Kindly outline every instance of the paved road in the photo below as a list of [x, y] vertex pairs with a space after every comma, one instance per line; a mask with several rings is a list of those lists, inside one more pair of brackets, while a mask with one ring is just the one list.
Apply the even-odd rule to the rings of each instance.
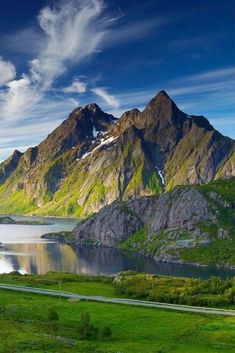
[[115, 298], [111, 298], [99, 296], [91, 296], [81, 295], [69, 292], [54, 290], [45, 289], [33, 287], [22, 286], [7, 284], [0, 284], [0, 289], [10, 290], [14, 291], [23, 292], [33, 293], [37, 294], [57, 297], [62, 298], [70, 298], [87, 301], [91, 301], [109, 303], [127, 305], [166, 309], [178, 311], [182, 311], [196, 313], [201, 313], [221, 315], [231, 316], [235, 316], [235, 310], [231, 310], [211, 308], [197, 307], [182, 305], [171, 304], [165, 303], [146, 301], [138, 300], [127, 299]]

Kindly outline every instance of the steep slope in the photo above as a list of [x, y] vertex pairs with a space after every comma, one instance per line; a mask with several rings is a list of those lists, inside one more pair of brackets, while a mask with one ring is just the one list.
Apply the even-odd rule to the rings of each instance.
[[11, 174], [17, 167], [22, 154], [20, 151], [16, 150], [15, 150], [12, 155], [12, 156], [7, 159], [7, 160], [0, 164], [0, 184], [3, 184]]
[[234, 227], [235, 219], [235, 178], [227, 180], [222, 180], [201, 186], [182, 186], [158, 196], [145, 197], [124, 202], [116, 201], [112, 204], [104, 208], [96, 215], [79, 223], [74, 231], [76, 242], [82, 245], [95, 244], [137, 251], [153, 257], [156, 261], [173, 262], [184, 262], [208, 264], [217, 264], [235, 267], [235, 231]]
[[[206, 183], [216, 178], [218, 172], [229, 160], [234, 147], [234, 142], [230, 139], [225, 137], [215, 130], [204, 117], [196, 117], [192, 116], [191, 120], [186, 122], [184, 125], [185, 134], [174, 150], [171, 153], [165, 165], [167, 189], [169, 190], [176, 185], [187, 184], [193, 184], [197, 183], [202, 184]], [[225, 171], [221, 171], [220, 176], [226, 176]], [[228, 176], [234, 175], [232, 169]]]
[[215, 179], [232, 176], [235, 172], [234, 147], [234, 140], [225, 137], [215, 130], [204, 117], [189, 116], [181, 111], [165, 92], [161, 91], [152, 99], [143, 112], [134, 109], [123, 114], [120, 119], [115, 119], [112, 115], [106, 114], [95, 104], [89, 104], [84, 108], [80, 107], [74, 110], [64, 122], [57, 128], [39, 145], [29, 149], [22, 155], [17, 152], [8, 160], [0, 165], [0, 213], [32, 213], [44, 215], [54, 215], [86, 217], [118, 199], [125, 200], [132, 198], [139, 198], [145, 195], [156, 195], [165, 190], [170, 190], [177, 185], [198, 184], [203, 184]]

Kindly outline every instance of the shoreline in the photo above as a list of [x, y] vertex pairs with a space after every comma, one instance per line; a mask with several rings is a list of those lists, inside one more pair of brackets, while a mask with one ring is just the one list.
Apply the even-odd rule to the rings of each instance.
[[60, 219], [64, 219], [77, 220], [78, 222], [82, 220], [82, 219], [74, 217], [66, 216], [56, 216], [46, 215], [48, 216], [43, 215], [27, 214], [22, 214], [6, 213], [0, 213], [0, 218], [1, 216], [18, 217], [25, 217], [42, 218], [47, 218], [52, 219], [50, 218]]
[[[82, 244], [77, 242], [74, 238], [73, 231], [69, 232], [63, 231], [58, 233], [54, 232], [50, 233], [47, 233], [41, 236], [41, 239], [53, 240], [59, 243], [65, 244], [76, 245], [81, 247], [94, 248], [106, 248], [113, 249], [124, 252], [129, 253], [138, 254], [151, 259], [156, 263], [172, 264], [183, 265], [181, 266], [188, 265], [198, 267], [204, 267], [204, 268], [213, 266], [219, 269], [224, 269], [235, 270], [235, 265], [226, 265], [212, 264], [214, 263], [209, 264], [205, 264], [189, 262], [184, 262], [183, 260], [167, 261], [162, 261], [156, 260], [151, 256], [137, 251], [118, 248], [97, 243], [87, 243]], [[67, 235], [65, 234], [69, 234], [69, 238], [66, 239]]]

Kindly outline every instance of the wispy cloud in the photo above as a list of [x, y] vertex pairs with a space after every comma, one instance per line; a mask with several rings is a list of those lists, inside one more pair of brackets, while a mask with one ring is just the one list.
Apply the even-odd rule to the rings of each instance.
[[[31, 47], [33, 53], [37, 52], [36, 56], [28, 62], [29, 71], [22, 74], [19, 79], [15, 79], [14, 67], [10, 63], [6, 63], [12, 74], [4, 79], [5, 89], [0, 90], [0, 115], [2, 120], [13, 121], [32, 117], [32, 110], [36, 106], [43, 100], [47, 92], [51, 91], [56, 80], [68, 71], [68, 68], [75, 64], [80, 64], [87, 58], [101, 49], [101, 46], [105, 47], [132, 40], [142, 37], [154, 28], [162, 26], [169, 22], [166, 18], [162, 17], [141, 21], [133, 22], [127, 25], [120, 24], [117, 20], [124, 15], [109, 16], [102, 0], [61, 0], [53, 7], [48, 6], [42, 9], [38, 16], [38, 23], [40, 30], [35, 30], [35, 28], [29, 28], [29, 30], [21, 30], [17, 35], [21, 40], [17, 41], [13, 40], [12, 44], [16, 49], [19, 42], [23, 41], [24, 47]], [[98, 87], [92, 91], [103, 99], [108, 105], [114, 108], [118, 108], [119, 104], [118, 100], [103, 89]], [[64, 93], [84, 93], [87, 88], [87, 84], [77, 79], [68, 87], [63, 88]], [[31, 39], [31, 34], [35, 41], [35, 46]]]
[[0, 56], [0, 87], [4, 85], [15, 78], [16, 74], [16, 71], [14, 66], [11, 62], [7, 61], [4, 61]]
[[104, 101], [112, 108], [117, 109], [119, 108], [120, 104], [119, 100], [114, 96], [107, 92], [105, 89], [101, 88], [95, 88], [91, 90], [94, 93], [98, 96]]
[[148, 34], [154, 31], [155, 29], [163, 27], [171, 22], [172, 19], [169, 17], [158, 16], [160, 17], [138, 21], [134, 21], [128, 24], [120, 26], [119, 25], [108, 33], [104, 45], [109, 46], [117, 45], [121, 43], [123, 44], [132, 40], [138, 40], [144, 37]]
[[[41, 100], [45, 92], [50, 89], [54, 81], [66, 71], [67, 65], [75, 62], [77, 64], [93, 53], [102, 39], [105, 33], [105, 25], [100, 19], [103, 9], [101, 0], [94, 0], [82, 1], [71, 0], [61, 2], [55, 8], [47, 7], [43, 8], [38, 17], [38, 22], [44, 33], [44, 42], [36, 58], [30, 61], [30, 69], [28, 73], [23, 74], [20, 79], [9, 82], [6, 90], [2, 91], [0, 96], [1, 102], [1, 116], [9, 119], [13, 119], [25, 117], [28, 111]], [[77, 83], [77, 89], [79, 88]]]
[[225, 118], [223, 118], [211, 119], [211, 123], [217, 126], [224, 126], [228, 125], [227, 126], [231, 125], [235, 127], [235, 115], [233, 116], [228, 116]]
[[[214, 80], [218, 81], [221, 79], [227, 79], [227, 78], [231, 80], [231, 79], [235, 80], [235, 67], [225, 67], [223, 68], [218, 68], [220, 69], [206, 71], [191, 75], [185, 76], [181, 78], [176, 79], [175, 81], [178, 83], [179, 82], [185, 81], [188, 82], [200, 81], [204, 80], [208, 81]], [[172, 81], [173, 83], [174, 81], [174, 80]]]
[[74, 80], [70, 86], [64, 88], [63, 91], [65, 93], [82, 93], [86, 92], [86, 90], [87, 84], [83, 82], [78, 79], [74, 79]]

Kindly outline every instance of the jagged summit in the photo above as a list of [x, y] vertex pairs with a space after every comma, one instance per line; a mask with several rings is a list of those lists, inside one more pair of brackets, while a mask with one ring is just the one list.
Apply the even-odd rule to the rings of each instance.
[[13, 156], [21, 156], [23, 153], [16, 149], [13, 151]]
[[86, 105], [84, 109], [89, 111], [93, 113], [101, 112], [102, 111], [100, 107], [95, 103], [90, 103]]
[[169, 96], [164, 90], [161, 90], [153, 97], [147, 105], [145, 109], [152, 109], [158, 105], [163, 104], [167, 105], [170, 104], [175, 104]]
[[88, 104], [84, 107], [78, 107], [43, 141], [38, 146], [29, 149], [23, 154], [16, 152], [6, 161], [0, 165], [0, 212], [30, 213], [34, 212], [42, 215], [73, 216], [84, 217], [97, 211], [104, 206], [118, 199], [140, 198], [147, 195], [154, 195], [173, 189], [176, 185], [197, 184], [202, 184], [221, 177], [230, 177], [235, 175], [235, 147], [233, 140], [225, 137], [214, 129], [207, 119], [201, 116], [188, 115], [181, 111], [165, 91], [160, 91], [148, 104], [146, 108], [141, 112], [137, 109], [133, 109], [125, 113], [118, 119], [111, 115], [106, 113], [95, 103]]
[[164, 99], [168, 99], [171, 100], [170, 96], [168, 94], [165, 90], [160, 90], [153, 99], [162, 99], [160, 98]]
[[174, 102], [168, 95], [165, 91], [160, 91], [147, 105], [142, 114], [142, 126], [155, 126], [157, 123], [160, 130], [170, 125], [178, 125], [181, 127], [184, 122], [187, 118], [187, 115], [180, 110]]

